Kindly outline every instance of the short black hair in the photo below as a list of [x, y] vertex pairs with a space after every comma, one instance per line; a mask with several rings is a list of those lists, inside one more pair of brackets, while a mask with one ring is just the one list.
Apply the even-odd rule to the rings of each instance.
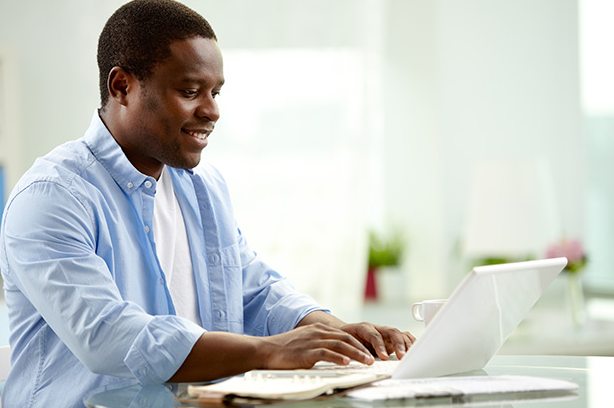
[[198, 37], [217, 40], [215, 33], [207, 21], [199, 14], [185, 5], [173, 0], [133, 0], [119, 8], [107, 21], [99, 37], [97, 58], [99, 70], [99, 83], [101, 99], [101, 106], [104, 108], [108, 101], [109, 95], [107, 86], [108, 76], [111, 69], [117, 66], [121, 67], [141, 80], [145, 80], [150, 76], [155, 65], [170, 57], [170, 44], [175, 41]]

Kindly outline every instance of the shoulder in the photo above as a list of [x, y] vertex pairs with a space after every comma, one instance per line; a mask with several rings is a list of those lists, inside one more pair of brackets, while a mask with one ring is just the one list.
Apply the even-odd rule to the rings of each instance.
[[29, 170], [23, 175], [14, 188], [7, 201], [7, 208], [18, 196], [22, 201], [26, 196], [28, 200], [37, 200], [46, 201], [57, 200], [68, 195], [72, 196], [82, 204], [88, 193], [84, 191], [82, 173], [96, 161], [82, 139], [61, 144], [46, 155], [37, 159]]
[[57, 182], [64, 182], [68, 181], [79, 174], [95, 160], [93, 156], [82, 139], [67, 142], [55, 148], [44, 156], [38, 158], [26, 173], [22, 177], [16, 187], [22, 187], [36, 181], [53, 180]]

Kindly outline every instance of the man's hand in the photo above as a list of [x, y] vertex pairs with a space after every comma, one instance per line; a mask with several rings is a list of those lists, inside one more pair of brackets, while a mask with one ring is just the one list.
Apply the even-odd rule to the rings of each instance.
[[318, 323], [322, 323], [350, 334], [368, 348], [373, 355], [377, 356], [383, 360], [387, 360], [390, 354], [394, 352], [400, 360], [411, 346], [416, 340], [414, 336], [408, 332], [402, 332], [395, 328], [365, 323], [347, 324], [331, 314], [321, 311], [316, 311], [309, 314], [302, 319], [296, 327], [300, 327]]
[[407, 351], [415, 341], [416, 339], [410, 332], [402, 332], [398, 329], [386, 326], [381, 326], [363, 322], [364, 323], [346, 324], [340, 327], [341, 330], [350, 334], [363, 343], [373, 354], [378, 356], [381, 360], [387, 360], [390, 354], [394, 352], [399, 359], [403, 358]]
[[319, 322], [313, 324], [302, 326], [283, 334], [262, 338], [263, 345], [260, 349], [266, 356], [264, 368], [269, 369], [284, 369], [311, 368], [317, 361], [325, 361], [341, 365], [347, 365], [353, 360], [370, 365], [375, 361], [369, 350], [358, 339], [356, 335]]

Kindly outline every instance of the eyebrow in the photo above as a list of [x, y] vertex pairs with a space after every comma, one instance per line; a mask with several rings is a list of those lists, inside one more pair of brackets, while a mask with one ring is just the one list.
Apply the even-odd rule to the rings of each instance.
[[[200, 79], [193, 77], [188, 77], [181, 79], [182, 84], [183, 83], [191, 83], [204, 84], [208, 82], [207, 80]], [[223, 86], [225, 82], [225, 79], [221, 79], [223, 80], [216, 86]]]

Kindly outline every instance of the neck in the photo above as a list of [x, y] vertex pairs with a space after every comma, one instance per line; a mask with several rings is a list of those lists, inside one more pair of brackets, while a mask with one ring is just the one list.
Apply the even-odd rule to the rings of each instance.
[[127, 158], [138, 171], [157, 180], [159, 180], [164, 164], [156, 161], [148, 160], [143, 160], [142, 155], [139, 155], [139, 149], [131, 147], [127, 138], [122, 137], [128, 132], [121, 124], [127, 122], [120, 119], [121, 112], [108, 106], [99, 110], [99, 115], [103, 123], [121, 148]]

